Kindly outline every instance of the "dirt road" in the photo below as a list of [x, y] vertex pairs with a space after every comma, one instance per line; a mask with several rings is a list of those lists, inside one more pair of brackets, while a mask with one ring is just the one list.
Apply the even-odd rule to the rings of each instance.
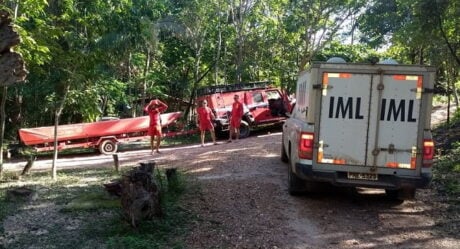
[[201, 182], [202, 188], [202, 195], [198, 197], [194, 196], [186, 200], [187, 207], [200, 214], [201, 222], [197, 224], [192, 235], [187, 240], [191, 248], [460, 248], [460, 240], [458, 230], [446, 235], [442, 222], [436, 219], [437, 208], [436, 197], [430, 190], [419, 191], [418, 199], [400, 204], [386, 198], [382, 191], [364, 189], [357, 193], [341, 189], [331, 188], [317, 193], [294, 198], [287, 194], [287, 165], [280, 162], [279, 153], [281, 133], [248, 138], [235, 143], [203, 147], [162, 156], [157, 159], [164, 165], [178, 165]]

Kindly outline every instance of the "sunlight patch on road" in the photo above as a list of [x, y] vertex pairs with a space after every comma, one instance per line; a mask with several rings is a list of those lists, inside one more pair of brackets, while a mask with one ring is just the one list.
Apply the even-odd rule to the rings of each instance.
[[197, 178], [200, 180], [211, 180], [227, 178], [231, 177], [233, 175], [230, 173], [224, 173], [226, 174], [213, 175], [201, 176]]
[[23, 207], [22, 210], [32, 210], [43, 209], [55, 206], [55, 204], [51, 202], [47, 202], [43, 203], [35, 204], [28, 205]]
[[275, 158], [280, 156], [278, 154], [270, 153], [268, 154], [262, 155], [258, 155], [258, 157], [271, 158]]
[[188, 171], [188, 173], [196, 173], [205, 172], [209, 171], [213, 169], [213, 167], [202, 167], [204, 168], [200, 168]]
[[213, 158], [209, 156], [195, 160], [194, 165], [205, 164], [209, 164], [214, 161], [220, 161], [220, 159], [216, 157]]
[[221, 151], [225, 153], [231, 152], [246, 151], [249, 149], [247, 148], [240, 148], [238, 149], [228, 149]]
[[256, 136], [259, 138], [268, 137], [273, 136], [277, 136], [282, 134], [282, 132], [277, 132], [275, 133], [270, 133], [266, 135], [262, 135]]

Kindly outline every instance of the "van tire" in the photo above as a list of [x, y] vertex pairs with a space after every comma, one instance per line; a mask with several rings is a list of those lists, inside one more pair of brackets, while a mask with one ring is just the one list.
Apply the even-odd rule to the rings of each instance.
[[99, 144], [99, 149], [100, 153], [104, 154], [105, 155], [111, 155], [117, 152], [118, 146], [116, 142], [112, 140], [108, 139], [103, 141]]
[[285, 139], [282, 139], [281, 148], [281, 153], [280, 158], [282, 162], [287, 163], [289, 162], [289, 160], [288, 156], [286, 152], [286, 150], [284, 146], [284, 142], [282, 141]]
[[250, 134], [250, 128], [249, 124], [245, 121], [241, 121], [240, 128], [240, 136], [238, 137], [243, 138], [245, 138], [249, 136]]
[[305, 193], [306, 191], [306, 182], [302, 179], [297, 176], [292, 170], [293, 164], [292, 157], [292, 153], [289, 159], [289, 163], [287, 167], [288, 169], [288, 191], [290, 195], [297, 196]]

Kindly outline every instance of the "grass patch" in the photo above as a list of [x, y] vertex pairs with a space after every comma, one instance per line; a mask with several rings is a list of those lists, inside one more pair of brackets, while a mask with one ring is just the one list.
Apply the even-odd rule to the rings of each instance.
[[[14, 201], [15, 202], [7, 200], [6, 195], [6, 190], [1, 190], [0, 193], [0, 221], [4, 222], [3, 221], [7, 216], [12, 214], [16, 210], [18, 209], [21, 204], [21, 203]], [[3, 232], [3, 226], [0, 226], [0, 231]]]
[[186, 135], [171, 137], [165, 137], [162, 141], [162, 146], [175, 146], [182, 145], [195, 144], [200, 142], [200, 138], [199, 133], [194, 134]]
[[64, 205], [62, 211], [72, 212], [73, 211], [85, 211], [105, 209], [110, 209], [121, 208], [119, 199], [115, 199], [110, 197], [107, 193], [84, 193], [71, 200], [68, 204]]
[[[155, 175], [157, 182], [161, 188], [161, 205], [164, 213], [163, 217], [142, 222], [137, 229], [133, 229], [122, 217], [120, 199], [109, 196], [102, 184], [120, 176], [109, 169], [75, 169], [59, 171], [58, 181], [52, 181], [49, 173], [35, 173], [20, 180], [10, 180], [0, 184], [0, 218], [3, 224], [9, 215], [21, 215], [15, 219], [22, 224], [14, 224], [27, 232], [16, 234], [5, 247], [10, 248], [63, 248], [67, 247], [82, 248], [184, 248], [183, 238], [186, 237], [188, 224], [194, 219], [193, 214], [182, 206], [180, 199], [195, 188], [189, 185], [185, 176], [179, 172], [176, 178], [168, 183], [164, 170], [156, 170]], [[32, 186], [37, 190], [38, 198], [32, 202], [10, 202], [5, 199], [6, 190], [14, 186]], [[53, 206], [57, 209], [53, 214], [48, 208]], [[122, 171], [129, 170], [127, 166]], [[32, 218], [34, 212], [37, 217]], [[40, 208], [44, 208], [42, 213]]]

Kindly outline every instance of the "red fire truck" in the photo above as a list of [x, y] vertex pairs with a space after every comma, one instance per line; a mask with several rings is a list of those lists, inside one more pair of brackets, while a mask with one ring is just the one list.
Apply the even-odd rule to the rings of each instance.
[[227, 85], [221, 85], [203, 88], [197, 90], [197, 104], [203, 100], [207, 100], [208, 106], [213, 110], [216, 115], [215, 125], [216, 135], [219, 137], [227, 136], [229, 127], [229, 115], [231, 111], [234, 95], [239, 95], [239, 99], [243, 103], [244, 111], [244, 115], [241, 123], [240, 136], [242, 138], [249, 136], [251, 129], [263, 125], [274, 125], [282, 122], [287, 118], [286, 113], [290, 112], [292, 108], [292, 104], [287, 95], [278, 88], [271, 86], [269, 82], [254, 82], [250, 83], [246, 83]]
[[[118, 142], [138, 141], [146, 138], [149, 124], [149, 116], [143, 116], [141, 117], [102, 121], [90, 123], [82, 123], [76, 124], [60, 125], [57, 130], [58, 150], [74, 148], [93, 148], [97, 149], [103, 154], [114, 154], [118, 149]], [[54, 126], [46, 126], [48, 127], [25, 128], [19, 130], [20, 139], [23, 144], [33, 147], [37, 152], [50, 151], [54, 149]], [[182, 112], [174, 112], [170, 113], [161, 114], [161, 121], [165, 137], [189, 134], [197, 132], [196, 130], [189, 130], [169, 131], [168, 128], [173, 127], [181, 116], [182, 118]]]

